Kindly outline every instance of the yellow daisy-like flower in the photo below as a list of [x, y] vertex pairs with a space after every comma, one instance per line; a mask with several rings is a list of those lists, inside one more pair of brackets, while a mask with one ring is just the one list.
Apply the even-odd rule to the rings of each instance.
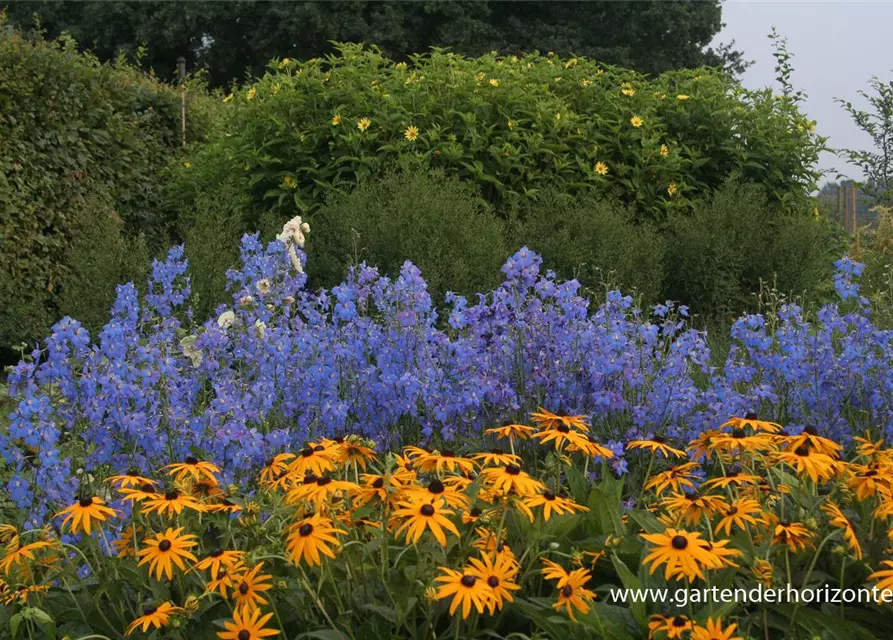
[[630, 83], [623, 83], [621, 86], [621, 93], [626, 96], [632, 97], [636, 94], [636, 90], [632, 86]]
[[297, 181], [294, 177], [289, 175], [284, 177], [282, 182], [282, 186], [288, 189], [293, 189], [297, 187]]
[[857, 560], [861, 560], [863, 556], [861, 546], [856, 536], [855, 530], [849, 519], [834, 502], [829, 501], [820, 508], [829, 516], [831, 525], [842, 530], [844, 539], [853, 553], [853, 557]]
[[686, 94], [678, 94], [676, 97], [677, 100], [683, 101], [687, 100], [691, 97], [690, 96]]
[[640, 128], [643, 124], [644, 122], [642, 118], [638, 116], [633, 116], [630, 120], [631, 125], [636, 128]]
[[645, 449], [655, 453], [660, 453], [666, 457], [673, 456], [681, 458], [686, 457], [684, 452], [667, 444], [665, 439], [661, 436], [655, 436], [646, 440], [633, 440], [628, 442], [626, 446], [627, 450], [636, 449]]
[[558, 579], [557, 589], [558, 599], [552, 606], [557, 611], [565, 610], [571, 620], [576, 621], [575, 611], [579, 611], [585, 614], [590, 611], [590, 602], [597, 596], [594, 592], [584, 587], [591, 577], [590, 572], [585, 567], [568, 572], [553, 563], [554, 567], [547, 567], [543, 572], [547, 579]]
[[603, 176], [607, 174], [609, 170], [607, 164], [599, 160], [596, 164], [594, 168], [595, 173]]
[[331, 125], [333, 126], [337, 126], [341, 124], [342, 122], [342, 117], [340, 114], [336, 114], [332, 117], [331, 121]]
[[335, 554], [331, 547], [340, 545], [339, 540], [333, 536], [346, 534], [346, 532], [334, 526], [333, 521], [317, 513], [290, 526], [290, 532], [285, 543], [291, 560], [296, 565], [303, 561], [311, 567], [321, 564], [320, 554], [333, 559]]
[[79, 499], [76, 503], [57, 513], [55, 517], [65, 516], [61, 526], [71, 523], [70, 533], [75, 534], [82, 531], [89, 536], [91, 532], [91, 521], [95, 520], [99, 522], [105, 521], [109, 517], [117, 517], [118, 513], [109, 507], [103, 506], [105, 502], [100, 498], [94, 496]]
[[143, 633], [146, 633], [150, 627], [160, 629], [169, 623], [171, 615], [181, 614], [185, 612], [182, 608], [175, 606], [170, 602], [164, 602], [159, 605], [148, 605], [143, 608], [143, 615], [131, 622], [124, 635], [129, 636], [140, 627]]
[[138, 566], [149, 563], [149, 575], [155, 574], [156, 579], [161, 580], [163, 575], [170, 581], [173, 577], [173, 564], [181, 570], [185, 570], [185, 559], [196, 563], [197, 559], [188, 549], [196, 546], [195, 535], [189, 534], [181, 535], [183, 527], [175, 529], [169, 528], [163, 533], [155, 534], [154, 538], [144, 541], [144, 547], [136, 553], [141, 559]]
[[399, 535], [405, 529], [407, 543], [414, 544], [420, 539], [426, 529], [429, 529], [440, 544], [445, 547], [447, 543], [445, 531], [452, 532], [455, 536], [460, 536], [458, 529], [446, 516], [453, 515], [453, 511], [442, 506], [441, 500], [433, 503], [416, 500], [400, 501], [394, 512], [394, 520], [405, 519], [402, 525], [396, 530], [395, 535]]
[[670, 152], [670, 151], [669, 147], [665, 144], [661, 144], [659, 152], [660, 156], [665, 158], [669, 156]]
[[677, 193], [678, 189], [677, 185], [674, 183], [670, 183], [667, 188], [667, 192], [670, 197], [672, 197]]
[[461, 605], [461, 618], [466, 619], [471, 612], [473, 606], [479, 614], [483, 614], [492, 596], [492, 591], [485, 581], [470, 573], [465, 573], [444, 567], [439, 567], [442, 574], [434, 580], [439, 583], [443, 583], [437, 588], [437, 599], [452, 598], [449, 610], [450, 615], [454, 615]]
[[484, 581], [491, 591], [487, 604], [491, 615], [503, 608], [504, 601], [513, 602], [512, 591], [520, 590], [520, 586], [515, 583], [515, 578], [521, 569], [509, 554], [495, 554], [495, 559], [491, 553], [483, 553], [480, 558], [469, 558], [470, 566], [466, 568], [466, 572]]
[[704, 578], [703, 568], [718, 568], [721, 564], [719, 558], [707, 549], [707, 541], [701, 539], [701, 534], [697, 532], [689, 532], [679, 529], [668, 528], [663, 534], [640, 534], [641, 537], [653, 545], [648, 554], [643, 560], [644, 564], [651, 565], [650, 574], [654, 574], [660, 566], [665, 565], [665, 579], [674, 578], [679, 580], [683, 577], [693, 580], [697, 578]]
[[499, 81], [496, 79], [492, 79], [492, 77], [489, 81], [489, 84], [494, 87], [499, 87]]
[[772, 544], [784, 546], [795, 552], [805, 550], [807, 546], [812, 546], [811, 540], [815, 535], [800, 523], [780, 520], [775, 527]]
[[365, 117], [360, 119], [357, 123], [357, 128], [361, 131], [366, 131], [370, 127], [371, 123], [370, 119]]
[[18, 536], [14, 536], [7, 544], [4, 548], [5, 553], [0, 562], [0, 569], [6, 576], [10, 575], [13, 566], [23, 564], [28, 560], [34, 560], [34, 551], [38, 549], [52, 546], [52, 543], [45, 541], [38, 541], [25, 545], [21, 545], [20, 540]]
[[510, 130], [514, 130], [516, 123], [514, 120], [510, 119], [507, 122], [507, 126]]
[[247, 94], [247, 100], [251, 101], [252, 100], [256, 97], [257, 93], [255, 88], [253, 87], [251, 88], [250, 88]]
[[233, 101], [234, 99], [234, 94], [230, 92], [223, 100], [224, 103], [229, 103]]
[[518, 503], [532, 523], [535, 519], [531, 509], [539, 507], [543, 507], [543, 520], [548, 521], [553, 513], [556, 515], [571, 514], [577, 511], [590, 511], [587, 507], [580, 505], [568, 498], [558, 496], [549, 489], [538, 495], [526, 498]]
[[173, 476], [175, 480], [180, 481], [187, 477], [191, 477], [196, 482], [200, 481], [204, 478], [212, 481], [216, 484], [217, 480], [216, 476], [220, 471], [219, 467], [209, 462], [199, 460], [192, 456], [187, 456], [182, 463], [177, 463], [168, 465], [163, 469], [169, 469], [169, 475]]
[[480, 474], [487, 486], [501, 492], [506, 495], [513, 491], [517, 496], [531, 496], [545, 490], [545, 486], [540, 481], [533, 478], [517, 465], [509, 464], [502, 467], [494, 467], [483, 469]]
[[416, 126], [410, 125], [405, 129], [404, 134], [405, 139], [411, 142], [416, 141], [419, 135], [419, 130]]
[[130, 488], [134, 488], [146, 484], [150, 485], [154, 484], [154, 481], [148, 478], [139, 475], [137, 472], [133, 471], [123, 475], [118, 475], [112, 476], [106, 479], [107, 482], [117, 489]]
[[495, 434], [500, 439], [515, 437], [527, 440], [535, 430], [534, 428], [529, 426], [507, 422], [501, 426], [492, 428], [485, 430], [485, 433], [490, 434]]
[[262, 614], [259, 609], [238, 608], [233, 611], [233, 622], [223, 622], [226, 631], [217, 632], [217, 637], [223, 640], [259, 640], [271, 636], [277, 635], [281, 632], [265, 626], [272, 617], [273, 613]]
[[209, 570], [212, 578], [216, 578], [222, 569], [232, 570], [243, 562], [245, 551], [224, 550], [219, 548], [213, 550], [205, 557], [195, 564], [193, 570]]
[[[171, 516], [181, 513], [186, 508], [200, 512], [204, 512], [208, 509], [193, 496], [174, 489], [163, 494], [157, 494], [147, 498], [142, 503], [143, 512], [147, 514], [155, 512], [162, 516], [166, 513]], [[136, 494], [128, 494], [128, 497]]]
[[693, 630], [693, 623], [686, 615], [670, 616], [665, 616], [661, 614], [655, 614], [650, 616], [648, 625], [649, 631], [649, 638], [654, 637], [657, 633], [662, 632], [666, 634], [667, 640], [672, 640], [683, 637], [683, 635]]
[[261, 562], [248, 572], [237, 577], [233, 577], [234, 588], [232, 595], [237, 608], [250, 611], [269, 603], [262, 593], [271, 589], [272, 575], [259, 573], [265, 563]]

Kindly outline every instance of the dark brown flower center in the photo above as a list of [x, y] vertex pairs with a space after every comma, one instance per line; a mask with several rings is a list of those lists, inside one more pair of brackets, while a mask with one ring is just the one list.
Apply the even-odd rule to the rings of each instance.
[[480, 516], [482, 512], [482, 510], [478, 507], [473, 507], [470, 512], [470, 516], [476, 518]]
[[469, 575], [463, 575], [460, 581], [463, 586], [469, 588], [473, 587], [476, 581], [476, 577]]
[[441, 457], [445, 457], [450, 458], [455, 457], [455, 452], [449, 449], [444, 449], [441, 453]]
[[787, 520], [781, 520], [779, 523], [779, 525], [786, 528], [790, 526], [791, 524], [791, 522]]
[[213, 558], [217, 558], [223, 555], [223, 550], [219, 548], [216, 548], [210, 552], [209, 556]]
[[551, 501], [555, 500], [556, 499], [556, 495], [552, 492], [550, 490], [546, 490], [543, 494], [543, 496], [546, 500]]
[[729, 515], [734, 515], [738, 513], [738, 508], [734, 506], [730, 507], [727, 513]]
[[251, 635], [249, 631], [244, 629], [243, 629], [239, 631], [237, 636], [237, 640], [251, 640]]
[[757, 413], [750, 411], [745, 414], [745, 419], [748, 420], [752, 420], [754, 421], [758, 419]]
[[384, 480], [382, 477], [378, 477], [373, 481], [372, 486], [373, 488], [378, 489], [382, 488], [384, 484]]
[[508, 464], [505, 468], [505, 472], [510, 475], [519, 475], [521, 470], [519, 466], [512, 464]]
[[427, 487], [428, 491], [434, 494], [440, 494], [445, 491], [445, 487], [443, 483], [439, 480], [435, 479]]
[[494, 576], [491, 576], [487, 578], [487, 583], [489, 587], [494, 588], [498, 586], [499, 585], [499, 581], [498, 577]]
[[496, 455], [501, 455], [505, 452], [504, 451], [498, 448], [494, 447], [489, 450], [489, 453]]
[[651, 441], [659, 444], [663, 444], [666, 442], [665, 438], [659, 435], [657, 435], [653, 437], [652, 436]]
[[332, 479], [328, 477], [321, 477], [316, 480], [316, 484], [319, 486], [325, 486], [332, 482]]
[[872, 469], [865, 472], [864, 477], [873, 477], [877, 475], [878, 475], [878, 471]]
[[312, 456], [314, 452], [312, 448], [307, 447], [307, 448], [302, 449], [300, 453], [302, 457], [308, 457]]
[[726, 478], [735, 478], [739, 475], [737, 471], [727, 471], [725, 475]]
[[818, 434], [818, 428], [812, 425], [808, 425], [803, 429], [803, 433], [813, 436], [817, 436]]
[[166, 500], [171, 501], [178, 499], [180, 494], [177, 490], [172, 490], [167, 492], [166, 491], [165, 496], [164, 496]]
[[321, 452], [325, 450], [325, 447], [322, 445], [316, 445], [313, 449], [314, 452]]
[[671, 544], [673, 548], [680, 551], [686, 549], [688, 545], [688, 540], [685, 536], [677, 535], [672, 538]]
[[312, 524], [306, 523], [299, 528], [299, 535], [302, 537], [306, 537], [312, 534], [314, 528]]
[[241, 595], [245, 595], [249, 592], [250, 588], [247, 582], [244, 581], [239, 584], [238, 590]]
[[421, 506], [420, 511], [421, 515], [428, 517], [433, 516], [435, 512], [434, 507], [430, 504], [425, 504]]
[[732, 437], [738, 439], [742, 439], [746, 437], [746, 433], [744, 429], [738, 428], [737, 428], [732, 431]]
[[78, 502], [79, 506], [82, 508], [86, 508], [90, 507], [93, 503], [93, 498], [91, 497], [87, 497], [85, 498], [81, 498]]
[[187, 456], [185, 459], [185, 463], [189, 465], [195, 465], [199, 463], [198, 459], [192, 456]]
[[167, 552], [171, 549], [172, 545], [171, 541], [167, 539], [163, 539], [158, 545], [159, 550], [163, 552]]
[[672, 625], [673, 626], [678, 628], [687, 626], [688, 622], [687, 618], [682, 616], [678, 616], [673, 618]]
[[140, 490], [147, 493], [150, 493], [154, 492], [155, 487], [151, 484], [146, 483], [140, 486]]
[[805, 445], [798, 447], [794, 452], [797, 456], [804, 457], [810, 456], [809, 455], [809, 447]]
[[562, 423], [557, 426], [557, 430], [562, 433], [568, 433], [570, 432], [570, 428], [566, 425]]
[[149, 616], [153, 614], [157, 611], [157, 607], [153, 605], [148, 605], [144, 607], [143, 611], [143, 615], [145, 616]]
[[561, 590], [561, 594], [566, 598], [570, 598], [573, 594], [573, 588], [569, 585], [565, 585]]

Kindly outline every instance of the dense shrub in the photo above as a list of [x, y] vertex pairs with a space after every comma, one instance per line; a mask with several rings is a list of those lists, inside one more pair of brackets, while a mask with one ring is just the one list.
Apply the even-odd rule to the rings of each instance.
[[560, 277], [567, 279], [575, 278], [589, 289], [598, 290], [604, 285], [640, 294], [645, 301], [654, 302], [663, 292], [665, 242], [652, 224], [635, 222], [633, 213], [625, 208], [591, 195], [572, 197], [549, 189], [525, 202], [512, 224], [511, 236], [513, 248], [528, 246], [542, 256], [545, 267], [555, 270]]
[[[163, 184], [162, 169], [181, 152], [178, 92], [124, 64], [100, 64], [93, 58], [79, 54], [70, 39], [51, 42], [5, 29], [0, 18], [0, 243], [0, 346], [42, 336], [51, 324], [66, 313], [76, 311], [91, 319], [107, 309], [107, 298], [125, 265], [93, 270], [88, 279], [77, 273], [72, 261], [84, 258], [86, 240], [78, 235], [82, 226], [106, 225], [107, 234], [92, 234], [93, 250], [107, 267], [112, 255], [129, 258], [116, 249], [124, 241], [117, 237], [119, 227], [131, 238], [143, 231], [154, 237], [155, 211]], [[194, 140], [208, 125], [208, 106], [190, 110], [188, 136]], [[88, 299], [102, 305], [96, 309], [86, 309]], [[108, 222], [110, 217], [119, 219], [121, 224]]]
[[796, 293], [819, 288], [823, 282], [830, 281], [833, 259], [844, 251], [841, 235], [834, 226], [818, 218], [783, 214], [767, 196], [765, 190], [753, 185], [728, 184], [708, 201], [698, 204], [690, 215], [674, 215], [668, 223], [666, 241], [667, 295], [672, 299], [686, 301], [696, 313], [721, 318], [753, 306], [762, 281], [770, 283], [774, 280], [779, 291]]
[[654, 79], [580, 58], [529, 55], [522, 58], [486, 56], [472, 59], [441, 52], [414, 57], [411, 65], [393, 63], [373, 50], [344, 45], [336, 56], [302, 63], [286, 59], [273, 65], [264, 78], [228, 97], [226, 122], [213, 142], [195, 153], [192, 169], [179, 173], [176, 182], [185, 200], [215, 190], [222, 180], [238, 180], [243, 190], [251, 195], [253, 225], [262, 212], [272, 209], [285, 215], [317, 209], [331, 190], [346, 190], [391, 162], [419, 161], [476, 184], [490, 203], [513, 205], [547, 186], [570, 194], [591, 188], [635, 207], [643, 219], [660, 220], [706, 195], [732, 177], [765, 185], [770, 198], [791, 207], [804, 200], [818, 177], [813, 167], [823, 140], [814, 135], [792, 97], [743, 90], [721, 73], [708, 69], [667, 73]]
[[348, 195], [333, 194], [313, 217], [318, 231], [311, 234], [308, 246], [320, 258], [318, 265], [312, 260], [307, 268], [311, 283], [317, 281], [331, 287], [342, 281], [346, 274], [348, 265], [366, 261], [388, 274], [398, 274], [404, 262], [409, 259], [423, 271], [435, 300], [443, 301], [442, 295], [450, 290], [467, 295], [492, 288], [498, 284], [499, 269], [506, 253], [503, 224], [476, 192], [475, 186], [436, 173], [420, 172], [387, 173], [381, 180], [367, 181]]

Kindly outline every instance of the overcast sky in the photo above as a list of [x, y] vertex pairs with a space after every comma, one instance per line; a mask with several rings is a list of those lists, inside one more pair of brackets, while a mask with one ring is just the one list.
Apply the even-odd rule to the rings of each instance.
[[[735, 40], [737, 49], [755, 63], [742, 76], [743, 85], [752, 89], [775, 85], [774, 60], [767, 35], [773, 26], [787, 39], [789, 52], [794, 54], [793, 86], [808, 93], [805, 109], [807, 115], [817, 121], [817, 132], [829, 138], [828, 145], [837, 148], [867, 148], [871, 140], [854, 125], [848, 115], [833, 99], [840, 97], [864, 106], [858, 91], [867, 89], [869, 81], [874, 75], [887, 82], [893, 79], [893, 2], [846, 1], [824, 2], [813, 0], [772, 1], [754, 0], [726, 0], [723, 6], [723, 20], [727, 25], [717, 36], [718, 43]], [[861, 177], [859, 170], [832, 154], [825, 154], [820, 163], [821, 168], [834, 170], [825, 178], [833, 181], [838, 171], [857, 179]]]

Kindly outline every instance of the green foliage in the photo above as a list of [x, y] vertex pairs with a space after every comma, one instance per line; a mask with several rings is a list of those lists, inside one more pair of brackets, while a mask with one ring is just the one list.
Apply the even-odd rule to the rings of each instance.
[[271, 58], [285, 56], [307, 59], [332, 53], [332, 40], [375, 44], [397, 60], [436, 46], [475, 56], [494, 51], [509, 54], [537, 50], [582, 55], [654, 74], [673, 69], [719, 64], [740, 72], [745, 66], [739, 53], [724, 45], [717, 50], [706, 49], [722, 26], [720, 1], [687, 2], [641, 1], [634, 4], [613, 2], [502, 1], [450, 2], [408, 1], [274, 2], [143, 2], [100, 1], [84, 2], [8, 2], [11, 20], [28, 28], [35, 14], [53, 38], [66, 30], [103, 59], [113, 59], [120, 50], [132, 55], [142, 52], [142, 62], [164, 78], [173, 78], [178, 56], [187, 57], [190, 68], [205, 67], [215, 86], [227, 85], [234, 79], [241, 79], [247, 70], [260, 75]]
[[446, 176], [441, 172], [412, 171], [404, 172], [389, 171], [381, 179], [365, 181], [347, 195], [333, 194], [315, 214], [307, 249], [314, 259], [308, 260], [307, 271], [312, 283], [331, 287], [344, 279], [347, 265], [365, 261], [380, 268], [383, 273], [397, 275], [405, 260], [409, 260], [419, 267], [436, 301], [441, 301], [444, 293], [451, 291], [468, 295], [492, 289], [501, 282], [500, 268], [510, 251], [505, 242], [503, 223], [477, 194], [474, 186]]
[[609, 202], [590, 196], [571, 198], [553, 191], [547, 191], [525, 205], [512, 229], [513, 251], [524, 244], [543, 256], [545, 267], [552, 269], [564, 279], [576, 278], [587, 287], [596, 288], [603, 284], [629, 292], [634, 290], [647, 301], [656, 301], [661, 294], [664, 276], [664, 240], [651, 224], [636, 224], [633, 213]]
[[199, 318], [211, 315], [218, 304], [227, 300], [226, 271], [238, 262], [240, 239], [244, 231], [241, 212], [245, 204], [244, 199], [225, 187], [220, 191], [196, 202], [193, 209], [184, 214], [179, 232], [185, 242], [185, 254], [188, 261], [192, 294], [192, 305]]
[[877, 78], [872, 78], [870, 85], [873, 93], [862, 91], [858, 93], [870, 104], [870, 110], [859, 109], [849, 101], [837, 100], [849, 114], [860, 129], [871, 137], [874, 146], [873, 150], [842, 150], [846, 158], [862, 170], [868, 190], [885, 204], [893, 203], [893, 82], [884, 82]]
[[237, 181], [251, 197], [250, 225], [269, 209], [283, 216], [315, 210], [330, 191], [344, 191], [393, 162], [401, 167], [420, 162], [479, 185], [483, 197], [498, 207], [514, 206], [548, 186], [570, 194], [591, 190], [634, 207], [641, 218], [661, 222], [673, 211], [686, 210], [730, 178], [765, 184], [770, 197], [791, 209], [805, 200], [818, 175], [812, 167], [824, 141], [816, 137], [790, 97], [743, 90], [721, 73], [707, 69], [669, 73], [652, 80], [634, 72], [604, 66], [582, 58], [529, 55], [522, 58], [488, 56], [472, 59], [441, 52], [414, 57], [411, 65], [395, 64], [374, 50], [344, 45], [337, 56], [304, 64], [284, 59], [256, 84], [236, 94], [227, 108], [226, 120], [214, 142], [194, 154], [192, 171], [181, 171], [174, 182], [185, 200], [218, 189], [218, 180]]
[[694, 311], [710, 319], [725, 318], [753, 305], [755, 293], [759, 292], [762, 282], [774, 282], [779, 291], [796, 293], [815, 290], [824, 282], [830, 282], [833, 260], [846, 250], [838, 227], [821, 219], [804, 215], [782, 215], [767, 197], [765, 191], [755, 186], [729, 184], [710, 200], [698, 206], [690, 216], [676, 215], [670, 221], [667, 228], [667, 297], [685, 301]]
[[[98, 322], [117, 275], [133, 272], [133, 251], [119, 235], [135, 237], [142, 231], [153, 232], [155, 211], [163, 185], [161, 170], [181, 152], [178, 92], [123, 64], [100, 64], [96, 59], [79, 54], [69, 38], [51, 43], [6, 29], [0, 16], [0, 259], [0, 346], [44, 336], [50, 324], [69, 311]], [[189, 138], [195, 139], [208, 127], [208, 105], [190, 120]], [[87, 257], [88, 246], [106, 254]], [[92, 302], [103, 305], [103, 309], [88, 307]]]

